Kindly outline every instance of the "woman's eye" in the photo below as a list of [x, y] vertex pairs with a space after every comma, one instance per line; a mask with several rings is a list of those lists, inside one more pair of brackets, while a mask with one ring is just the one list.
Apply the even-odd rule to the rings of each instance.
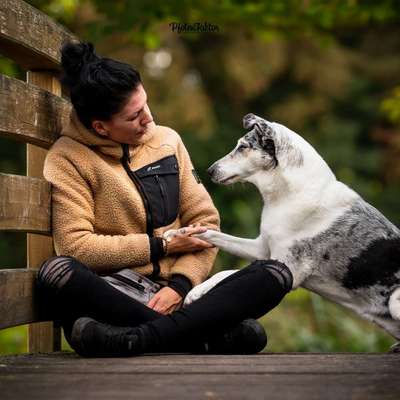
[[137, 117], [139, 115], [135, 115], [134, 117], [128, 120], [129, 121], [134, 121]]
[[128, 121], [132, 121], [138, 118], [138, 117], [143, 110], [143, 107], [142, 109], [135, 113], [132, 117], [133, 118], [128, 119]]

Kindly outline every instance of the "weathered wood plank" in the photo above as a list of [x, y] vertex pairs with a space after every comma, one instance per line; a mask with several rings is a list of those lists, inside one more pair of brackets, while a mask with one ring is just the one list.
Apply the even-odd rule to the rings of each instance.
[[[28, 327], [28, 350], [32, 352], [47, 352], [61, 349], [61, 332], [59, 327], [55, 327], [53, 322], [47, 322], [45, 323], [37, 323]], [[35, 268], [54, 254], [52, 237], [27, 233], [27, 268]], [[35, 178], [44, 179], [43, 174], [43, 168], [47, 150], [32, 144], [27, 144], [26, 149], [27, 163], [27, 176]], [[27, 82], [36, 85], [42, 89], [52, 92], [54, 96], [61, 96], [61, 87], [60, 83], [55, 76], [47, 72], [39, 71], [27, 71]]]
[[20, 0], [2, 0], [0, 3], [0, 50], [2, 54], [14, 60], [22, 67], [28, 70], [41, 69], [59, 69], [60, 57], [59, 51], [60, 47], [65, 40], [76, 40], [76, 37], [64, 27], [54, 21], [48, 16], [25, 2]]
[[48, 149], [51, 145], [59, 136], [63, 125], [68, 121], [71, 108], [70, 102], [60, 97], [61, 91], [60, 84], [54, 76], [51, 76], [51, 84], [47, 89], [38, 87], [39, 85], [31, 80], [30, 83], [23, 82], [19, 80], [2, 75], [0, 75], [0, 135], [6, 137], [16, 140], [30, 143]]
[[0, 230], [16, 231], [21, 232], [32, 232], [49, 235], [51, 230], [51, 185], [43, 179], [16, 175], [0, 173]]
[[[356, 373], [361, 375], [376, 374], [387, 374], [388, 371], [398, 369], [400, 362], [400, 356], [395, 354], [375, 353], [366, 354], [358, 353], [333, 353], [329, 354], [307, 353], [288, 353], [284, 354], [265, 353], [243, 357], [242, 355], [223, 356], [215, 355], [163, 354], [150, 354], [140, 357], [132, 357], [121, 362], [121, 358], [108, 358], [106, 362], [102, 362], [101, 359], [90, 359], [82, 358], [73, 353], [58, 353], [35, 355], [18, 355], [18, 360], [12, 356], [0, 358], [1, 362], [5, 365], [9, 372], [17, 373], [26, 371], [34, 365], [41, 373], [49, 373], [58, 371], [68, 373], [107, 373], [111, 368], [114, 374], [232, 374], [237, 373], [268, 374], [323, 374], [352, 375]], [[268, 354], [268, 360], [264, 359]], [[379, 368], [375, 367], [379, 363]]]
[[37, 310], [34, 299], [35, 295], [34, 286], [34, 282], [37, 272], [35, 269], [0, 269], [0, 329], [11, 327], [32, 322], [46, 320], [44, 310]]
[[32, 399], [69, 399], [83, 396], [87, 399], [124, 399], [128, 398], [153, 399], [236, 399], [284, 399], [309, 400], [324, 399], [397, 400], [400, 396], [400, 388], [398, 384], [398, 370], [400, 359], [399, 355], [375, 354], [271, 354], [265, 353], [252, 356], [151, 355], [139, 357], [112, 359], [82, 359], [73, 354], [58, 354], [48, 355], [8, 357], [0, 357], [0, 386], [2, 386], [2, 399], [16, 399], [28, 397]]
[[268, 374], [260, 375], [245, 374], [241, 375], [212, 375], [193, 374], [189, 376], [185, 374], [176, 375], [127, 375], [117, 376], [111, 373], [106, 375], [75, 373], [66, 375], [59, 373], [58, 375], [50, 374], [41, 375], [37, 374], [24, 374], [22, 381], [20, 375], [12, 375], [4, 376], [4, 387], [2, 391], [2, 400], [24, 399], [28, 397], [32, 400], [56, 399], [61, 400], [67, 400], [81, 398], [97, 400], [152, 399], [156, 400], [199, 399], [258, 400], [262, 399], [279, 400], [398, 400], [399, 393], [395, 377], [379, 376], [371, 376], [366, 379], [355, 374], [351, 376], [272, 375]]

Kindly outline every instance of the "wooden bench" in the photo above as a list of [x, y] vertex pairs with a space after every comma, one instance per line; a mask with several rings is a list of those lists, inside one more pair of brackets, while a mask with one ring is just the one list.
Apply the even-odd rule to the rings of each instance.
[[38, 310], [35, 304], [34, 281], [38, 267], [45, 260], [55, 254], [51, 236], [51, 185], [43, 179], [42, 169], [47, 150], [58, 137], [62, 126], [68, 117], [71, 105], [67, 100], [61, 97], [62, 89], [57, 77], [60, 69], [60, 57], [59, 50], [64, 40], [77, 40], [74, 36], [63, 27], [53, 21], [49, 17], [22, 1], [16, 0], [1, 0], [0, 5], [0, 52], [20, 65], [26, 72], [26, 83], [8, 76], [0, 75], [0, 135], [9, 138], [26, 143], [27, 165], [26, 176], [15, 175], [0, 173], [0, 229], [5, 231], [27, 232], [27, 268], [0, 270], [0, 329], [30, 323], [29, 330], [28, 348], [30, 352], [43, 352], [59, 350], [61, 345], [60, 329], [53, 326], [52, 322], [37, 322], [46, 320], [45, 310]]
[[47, 150], [57, 138], [70, 110], [70, 103], [61, 97], [61, 86], [56, 78], [59, 68], [59, 49], [64, 39], [75, 39], [73, 35], [41, 13], [20, 0], [0, 0], [0, 52], [12, 59], [27, 70], [26, 83], [0, 74], [0, 134], [27, 144], [27, 175], [23, 176], [0, 173], [0, 230], [27, 232], [27, 269], [0, 270], [0, 329], [29, 323], [29, 354], [10, 356], [0, 356], [0, 396], [2, 400], [27, 398], [32, 399], [69, 399], [81, 397], [87, 399], [137, 398], [170, 399], [185, 398], [206, 399], [330, 399], [400, 399], [398, 380], [400, 357], [394, 354], [275, 354], [267, 353], [251, 356], [152, 355], [121, 359], [84, 359], [71, 352], [60, 352], [60, 329], [54, 327], [52, 322], [46, 322], [46, 310], [39, 310], [35, 305], [34, 281], [39, 264], [54, 254], [51, 236], [51, 188], [42, 175], [43, 163]]

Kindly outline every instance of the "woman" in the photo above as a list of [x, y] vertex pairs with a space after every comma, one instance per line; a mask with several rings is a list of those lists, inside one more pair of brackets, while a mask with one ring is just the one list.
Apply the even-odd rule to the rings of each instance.
[[[124, 356], [156, 351], [183, 351], [223, 353], [256, 353], [266, 345], [266, 335], [260, 324], [251, 318], [259, 318], [278, 303], [291, 288], [291, 275], [286, 266], [275, 261], [259, 261], [221, 282], [205, 296], [186, 308], [181, 307], [183, 299], [191, 288], [207, 279], [216, 255], [216, 249], [193, 235], [212, 229], [219, 229], [219, 217], [210, 197], [198, 179], [182, 140], [174, 130], [155, 124], [147, 103], [147, 96], [138, 72], [128, 65], [111, 59], [97, 56], [91, 43], [66, 43], [61, 50], [63, 73], [61, 81], [69, 89], [73, 107], [69, 123], [49, 151], [45, 161], [44, 176], [52, 185], [52, 219], [54, 244], [57, 256], [43, 262], [38, 275], [38, 292], [43, 306], [51, 304], [51, 312], [62, 324], [67, 340], [78, 353], [85, 356]], [[146, 305], [121, 291], [103, 277], [128, 268], [160, 284], [159, 289]], [[168, 243], [161, 237], [165, 230], [186, 227]]]

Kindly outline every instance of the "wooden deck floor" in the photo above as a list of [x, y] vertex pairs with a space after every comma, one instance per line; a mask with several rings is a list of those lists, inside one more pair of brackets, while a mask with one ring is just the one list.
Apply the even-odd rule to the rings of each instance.
[[0, 357], [0, 400], [15, 399], [77, 399], [81, 400], [98, 399], [243, 399], [303, 399], [366, 400], [370, 399], [389, 400], [400, 400], [400, 354], [355, 354], [347, 353], [319, 354], [301, 353], [279, 354], [264, 353], [253, 356], [200, 356], [179, 354], [167, 355], [148, 355], [140, 357], [119, 359], [83, 359], [73, 353], [63, 353], [35, 355], [4, 356]]

